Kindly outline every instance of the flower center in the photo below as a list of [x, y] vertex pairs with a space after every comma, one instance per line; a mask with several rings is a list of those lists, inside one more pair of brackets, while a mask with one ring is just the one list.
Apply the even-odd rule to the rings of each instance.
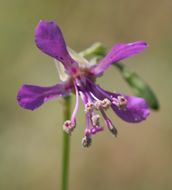
[[88, 73], [87, 70], [80, 70], [80, 72], [77, 72], [75, 76], [72, 76], [71, 83], [72, 81], [74, 86], [76, 97], [76, 102], [74, 110], [72, 115], [71, 120], [66, 121], [63, 126], [63, 128], [66, 132], [70, 134], [73, 130], [75, 128], [76, 122], [76, 115], [78, 108], [79, 102], [78, 98], [80, 96], [84, 105], [85, 114], [86, 120], [86, 127], [84, 132], [84, 136], [82, 141], [82, 145], [85, 147], [89, 147], [91, 143], [91, 139], [92, 135], [94, 135], [103, 130], [103, 128], [100, 122], [101, 116], [102, 115], [105, 124], [111, 133], [116, 136], [117, 134], [117, 130], [108, 116], [107, 117], [106, 111], [113, 105], [117, 106], [119, 110], [125, 110], [127, 105], [127, 100], [124, 96], [120, 95], [114, 97], [113, 95], [109, 95], [106, 91], [103, 90], [90, 79], [89, 71]]

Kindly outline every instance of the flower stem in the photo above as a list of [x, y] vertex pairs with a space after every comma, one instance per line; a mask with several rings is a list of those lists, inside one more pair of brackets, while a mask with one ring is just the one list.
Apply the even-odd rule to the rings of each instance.
[[[64, 131], [63, 132], [63, 140], [62, 157], [62, 165], [61, 182], [61, 190], [67, 190], [68, 188], [68, 182], [69, 166], [69, 162], [70, 146], [70, 135], [68, 134]], [[69, 118], [70, 120], [71, 110], [71, 96], [66, 96], [68, 97], [64, 97], [64, 121], [68, 120]]]

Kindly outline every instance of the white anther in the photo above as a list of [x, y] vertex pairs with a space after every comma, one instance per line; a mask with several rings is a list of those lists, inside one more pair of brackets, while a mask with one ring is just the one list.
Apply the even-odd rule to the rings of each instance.
[[102, 101], [101, 100], [97, 100], [94, 104], [96, 110], [100, 110], [102, 106]]
[[92, 102], [88, 102], [85, 106], [85, 112], [89, 112], [93, 110], [94, 108], [94, 104]]
[[93, 115], [91, 119], [92, 119], [93, 126], [97, 126], [98, 125], [99, 127], [99, 123], [100, 117], [97, 113], [96, 115]]
[[70, 133], [74, 130], [75, 126], [75, 123], [70, 120], [66, 120], [63, 125], [63, 130], [68, 134], [72, 134]]
[[102, 106], [106, 111], [111, 105], [111, 101], [108, 99], [106, 98], [102, 100]]
[[83, 147], [89, 147], [90, 146], [92, 141], [91, 137], [88, 136], [84, 136], [82, 140], [82, 143]]
[[111, 103], [112, 102], [108, 99], [106, 98], [102, 100], [97, 100], [94, 104], [95, 108], [98, 110], [102, 109], [101, 108], [106, 110], [110, 107]]
[[118, 96], [117, 98], [119, 102], [119, 107], [122, 109], [124, 109], [126, 106], [128, 102], [126, 98], [123, 96]]
[[128, 101], [127, 100], [124, 96], [118, 96], [117, 98], [113, 97], [112, 99], [112, 103], [116, 105], [119, 109], [125, 109], [127, 105]]

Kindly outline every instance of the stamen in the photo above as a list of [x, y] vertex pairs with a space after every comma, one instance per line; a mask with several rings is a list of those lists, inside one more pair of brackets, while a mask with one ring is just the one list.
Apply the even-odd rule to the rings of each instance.
[[102, 101], [101, 100], [97, 100], [94, 104], [96, 110], [100, 110], [102, 105]]
[[[99, 119], [100, 121], [100, 117], [99, 115], [94, 113], [95, 105], [93, 102], [96, 99], [96, 101], [98, 101], [100, 100], [93, 97], [91, 93], [85, 92], [80, 91], [81, 98], [85, 106], [86, 116], [86, 126], [84, 134], [85, 135], [83, 139], [82, 143], [84, 147], [88, 147], [91, 140], [91, 135], [93, 135], [97, 133], [98, 132], [102, 131], [104, 129], [100, 126]], [[89, 120], [90, 122], [91, 127], [89, 127]]]
[[118, 131], [117, 130], [111, 121], [112, 120], [108, 120], [106, 121], [107, 123], [108, 128], [113, 135], [117, 136]]
[[70, 120], [66, 120], [63, 125], [63, 130], [68, 134], [72, 134], [70, 133], [74, 130], [75, 126], [75, 123]]
[[108, 99], [106, 98], [102, 100], [97, 100], [94, 104], [94, 105], [96, 109], [97, 110], [104, 109], [105, 110], [109, 109], [109, 108], [111, 105], [111, 101]]
[[94, 104], [96, 110], [100, 110], [102, 108], [106, 110], [111, 106], [111, 102], [108, 98], [104, 98], [103, 100], [98, 99], [93, 93], [90, 93], [91, 96], [94, 100], [95, 101]]
[[89, 147], [91, 145], [92, 141], [91, 137], [89, 136], [84, 136], [82, 140], [82, 146], [85, 147]]
[[93, 115], [91, 119], [92, 121], [93, 126], [99, 125], [97, 126], [101, 125], [99, 124], [100, 116], [101, 115], [96, 114], [94, 115]]
[[[85, 147], [88, 147], [89, 146], [91, 142], [91, 138], [92, 132], [90, 128], [89, 129], [89, 124], [90, 118], [92, 115], [93, 108], [94, 106], [91, 101], [87, 95], [88, 94], [81, 92], [83, 91], [80, 91], [80, 95], [84, 105], [85, 105], [85, 109], [86, 113], [85, 118], [86, 116], [86, 127], [84, 133], [85, 136], [84, 137], [82, 141], [82, 145]], [[89, 99], [89, 103], [88, 100], [88, 98]], [[92, 124], [92, 121], [91, 122]]]
[[88, 136], [86, 137], [91, 136], [91, 129], [87, 128], [85, 128], [84, 134], [86, 135], [84, 136]]
[[74, 81], [75, 92], [76, 94], [76, 101], [73, 113], [72, 112], [71, 121], [74, 123], [76, 123], [76, 115], [78, 110], [79, 102], [79, 94], [77, 86]]
[[103, 127], [102, 127], [98, 125], [91, 128], [91, 134], [93, 135], [97, 133], [98, 132], [99, 132], [103, 131]]
[[92, 114], [90, 118], [92, 126], [93, 127], [89, 130], [91, 130], [91, 134], [93, 135], [97, 133], [98, 132], [102, 131], [103, 129], [100, 125], [99, 119], [100, 121], [100, 115], [92, 113]]
[[94, 108], [94, 104], [91, 102], [89, 102], [85, 104], [85, 112], [91, 112]]
[[112, 100], [112, 103], [118, 107], [120, 109], [125, 109], [127, 105], [127, 100], [124, 96], [120, 95], [116, 98], [114, 97], [112, 97], [98, 86], [99, 85], [95, 85], [92, 81], [88, 79], [87, 81], [91, 84], [92, 88], [96, 88], [91, 90], [95, 91], [94, 90], [96, 91], [94, 92], [98, 91], [102, 96], [102, 97], [106, 97], [107, 99]]
[[109, 99], [105, 98], [106, 99], [102, 100], [102, 106], [106, 111], [111, 105], [111, 101]]
[[127, 105], [128, 101], [127, 100], [124, 96], [117, 96], [117, 98], [113, 97], [112, 98], [112, 103], [118, 107], [120, 109], [125, 109]]
[[101, 110], [100, 110], [103, 116], [105, 123], [109, 130], [113, 135], [117, 136], [117, 130], [110, 119], [108, 117], [102, 108]]

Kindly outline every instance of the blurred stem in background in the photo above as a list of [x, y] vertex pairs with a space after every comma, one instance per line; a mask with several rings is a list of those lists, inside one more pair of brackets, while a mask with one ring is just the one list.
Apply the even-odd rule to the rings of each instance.
[[[69, 165], [70, 149], [70, 135], [68, 134], [64, 131], [63, 132], [63, 139], [62, 156], [62, 165], [61, 182], [61, 190], [67, 190], [68, 188], [69, 171]], [[64, 100], [64, 121], [68, 120], [69, 118], [70, 120], [71, 110], [71, 96], [68, 96], [63, 98]]]

